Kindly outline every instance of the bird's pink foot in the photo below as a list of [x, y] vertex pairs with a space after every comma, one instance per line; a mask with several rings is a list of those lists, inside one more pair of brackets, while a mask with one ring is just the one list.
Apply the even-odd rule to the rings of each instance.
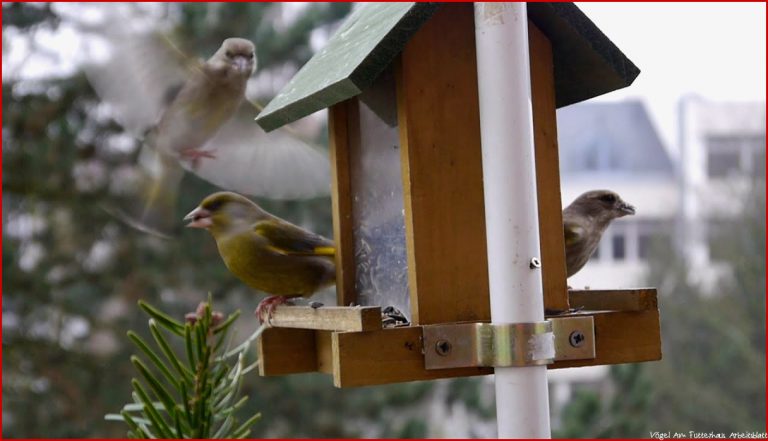
[[278, 305], [287, 304], [292, 304], [291, 299], [297, 296], [270, 296], [260, 302], [255, 310], [255, 314], [262, 323], [270, 323], [274, 310]]
[[196, 170], [199, 166], [201, 161], [203, 158], [214, 159], [217, 157], [212, 151], [203, 150], [192, 148], [180, 150], [180, 155], [182, 159], [189, 160], [191, 163], [192, 168]]

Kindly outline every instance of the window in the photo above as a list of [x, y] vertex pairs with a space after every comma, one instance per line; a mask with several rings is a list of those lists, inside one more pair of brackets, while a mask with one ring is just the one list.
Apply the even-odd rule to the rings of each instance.
[[759, 176], [764, 176], [765, 140], [764, 134], [734, 134], [732, 135], [721, 135], [709, 136], [706, 141], [707, 157], [707, 173], [710, 178], [722, 178], [732, 175], [746, 175], [753, 174]]
[[738, 151], [734, 152], [718, 152], [709, 150], [708, 155], [707, 169], [709, 178], [719, 178], [726, 177], [733, 174], [740, 174], [740, 155]]
[[624, 260], [626, 255], [625, 236], [622, 234], [615, 234], [612, 238], [612, 255], [614, 260]]
[[756, 177], [764, 178], [765, 176], [766, 160], [765, 147], [763, 143], [763, 148], [755, 151], [754, 154], [753, 164], [754, 164], [753, 172]]
[[642, 260], [648, 260], [650, 253], [652, 245], [652, 236], [648, 234], [641, 233], [638, 238], [638, 258]]

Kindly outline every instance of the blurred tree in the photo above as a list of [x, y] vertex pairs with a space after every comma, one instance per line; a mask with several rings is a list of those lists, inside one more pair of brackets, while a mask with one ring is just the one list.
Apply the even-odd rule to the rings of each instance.
[[765, 357], [766, 353], [765, 278], [765, 182], [762, 178], [740, 200], [743, 211], [718, 222], [721, 227], [719, 238], [714, 245], [728, 266], [730, 274], [721, 280], [711, 296], [701, 295], [702, 289], [688, 282], [685, 269], [680, 262], [672, 262], [671, 268], [665, 268], [663, 259], [652, 267], [651, 279], [667, 293], [661, 300], [664, 361], [649, 366], [649, 372], [654, 380], [654, 402], [665, 404], [652, 407], [653, 430], [717, 432], [764, 431], [766, 410]]
[[[106, 118], [83, 75], [54, 72], [34, 80], [4, 75], [3, 83], [3, 347], [4, 437], [42, 437], [122, 436], [121, 428], [103, 422], [103, 414], [118, 408], [130, 394], [130, 361], [125, 329], [146, 329], [135, 305], [138, 298], [144, 298], [179, 316], [192, 309], [210, 290], [223, 310], [252, 309], [258, 299], [227, 272], [210, 238], [193, 234], [182, 234], [177, 241], [165, 241], [140, 233], [115, 220], [100, 207], [116, 198], [115, 188], [134, 164], [137, 141], [126, 137], [116, 123]], [[206, 58], [221, 42], [223, 36], [238, 35], [253, 39], [265, 49], [259, 63], [264, 71], [290, 61], [295, 70], [311, 52], [310, 33], [331, 26], [349, 11], [350, 5], [316, 5], [295, 12], [293, 20], [283, 20], [281, 33], [274, 30], [275, 17], [281, 15], [284, 4], [164, 4], [166, 17], [180, 17], [175, 32], [196, 37], [185, 47]], [[77, 5], [8, 3], [3, 5], [3, 45], [20, 45], [25, 37], [30, 51], [49, 56], [35, 44], [38, 34], [49, 34], [66, 25]], [[296, 222], [312, 221], [314, 229], [330, 235], [330, 201], [326, 198], [301, 202], [260, 201], [268, 209]], [[215, 188], [188, 174], [177, 218]], [[271, 44], [283, 44], [287, 51], [282, 58], [268, 52]], [[213, 19], [195, 20], [196, 11], [205, 11]], [[275, 42], [258, 42], [259, 34], [263, 33]]]
[[[54, 72], [40, 80], [11, 76], [4, 69], [3, 86], [3, 375], [3, 437], [121, 437], [125, 429], [102, 418], [130, 398], [133, 369], [130, 360], [131, 347], [124, 333], [129, 329], [146, 330], [146, 319], [135, 305], [142, 298], [179, 319], [212, 292], [217, 307], [225, 312], [252, 310], [259, 299], [226, 270], [210, 237], [192, 232], [181, 234], [176, 241], [165, 241], [134, 230], [115, 219], [101, 208], [105, 203], [118, 201], [120, 183], [131, 175], [138, 144], [103, 112], [83, 74]], [[245, 377], [244, 393], [251, 397], [244, 413], [262, 412], [265, 419], [254, 427], [253, 437], [376, 437], [451, 436], [446, 419], [455, 424], [466, 421], [468, 435], [491, 436], [493, 411], [492, 386], [476, 378], [338, 390], [327, 376], [317, 374], [265, 379], [253, 374]], [[211, 54], [225, 37], [240, 36], [257, 42], [259, 96], [264, 102], [313, 54], [312, 35], [327, 35], [352, 6], [348, 3], [302, 5], [274, 3], [172, 3], [157, 5], [134, 5], [137, 15], [145, 8], [160, 8], [161, 21], [182, 41], [185, 50], [205, 58]], [[67, 21], [79, 17], [78, 5], [3, 3], [3, 48], [23, 46], [18, 39], [27, 39], [29, 51], [45, 51], [34, 44], [38, 34], [49, 35], [61, 27], [77, 28]], [[322, 198], [308, 201], [259, 201], [267, 210], [331, 237], [330, 200]], [[189, 174], [185, 178], [177, 219], [215, 188]], [[255, 329], [256, 323], [245, 313], [234, 330], [241, 339]]]
[[568, 405], [563, 409], [562, 426], [552, 434], [556, 437], [573, 438], [608, 438], [647, 437], [650, 425], [648, 415], [651, 403], [651, 382], [643, 365], [639, 364], [616, 365], [610, 368], [608, 381], [610, 385], [608, 393], [602, 393], [592, 390], [578, 390]]

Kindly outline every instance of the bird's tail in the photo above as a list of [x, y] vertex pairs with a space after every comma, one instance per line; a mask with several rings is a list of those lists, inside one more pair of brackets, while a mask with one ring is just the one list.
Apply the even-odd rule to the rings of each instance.
[[103, 207], [109, 212], [128, 225], [138, 230], [165, 238], [169, 238], [175, 235], [180, 228], [180, 224], [177, 220], [176, 209], [180, 184], [185, 172], [175, 159], [163, 154], [145, 143], [140, 152], [137, 166], [138, 176], [135, 180], [135, 186], [124, 193], [117, 206]]

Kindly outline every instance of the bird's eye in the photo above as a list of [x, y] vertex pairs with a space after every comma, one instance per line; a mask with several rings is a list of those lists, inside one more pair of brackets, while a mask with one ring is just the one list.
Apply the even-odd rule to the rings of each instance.
[[205, 204], [204, 208], [210, 211], [216, 211], [222, 205], [222, 201], [220, 200], [215, 200]]
[[605, 194], [600, 197], [600, 200], [607, 203], [615, 203], [616, 201], [616, 196], [612, 194]]
[[233, 56], [233, 52], [231, 51], [226, 51], [225, 55], [229, 58], [232, 58]]
[[254, 54], [253, 53], [249, 53], [247, 57], [248, 59], [252, 59], [254, 58]]

